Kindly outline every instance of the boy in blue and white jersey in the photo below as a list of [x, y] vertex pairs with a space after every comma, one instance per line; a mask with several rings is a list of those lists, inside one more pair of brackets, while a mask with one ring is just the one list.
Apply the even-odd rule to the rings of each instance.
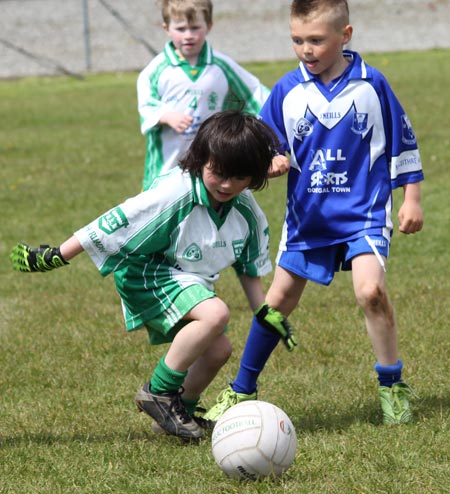
[[271, 271], [269, 252], [269, 232], [266, 218], [249, 189], [260, 189], [266, 184], [276, 144], [273, 130], [256, 117], [236, 111], [217, 112], [203, 123], [180, 166], [155, 180], [151, 188], [113, 208], [77, 232], [59, 247], [42, 246], [34, 249], [20, 242], [10, 255], [14, 269], [26, 272], [47, 271], [63, 265], [85, 250], [104, 277], [113, 272], [117, 290], [121, 298], [127, 331], [146, 327], [152, 344], [171, 343], [167, 352], [157, 365], [150, 380], [136, 395], [138, 407], [153, 418], [166, 432], [188, 439], [199, 439], [213, 424], [193, 414], [201, 394], [231, 355], [231, 346], [224, 332], [230, 317], [228, 306], [214, 293], [214, 285], [221, 271], [233, 265], [253, 311], [265, 300], [260, 277]]
[[[408, 397], [411, 389], [401, 380], [402, 363], [398, 357], [396, 320], [386, 289], [385, 268], [393, 228], [392, 213], [392, 190], [403, 186], [405, 199], [398, 212], [399, 231], [408, 234], [419, 232], [423, 224], [419, 184], [423, 179], [422, 165], [414, 133], [409, 119], [383, 75], [365, 63], [356, 52], [343, 50], [343, 46], [351, 40], [352, 32], [346, 0], [294, 0], [291, 5], [290, 29], [295, 52], [300, 61], [299, 68], [285, 75], [274, 87], [261, 112], [261, 118], [274, 129], [281, 143], [279, 163], [291, 156], [287, 192], [287, 207], [274, 278], [266, 297], [266, 303], [254, 319], [242, 359], [238, 375], [231, 388], [227, 388], [206, 416], [215, 421], [232, 403], [256, 397], [257, 379], [280, 337], [268, 331], [272, 310], [276, 309], [286, 317], [296, 308], [308, 280], [325, 285], [330, 284], [337, 270], [351, 270], [356, 298], [364, 313], [367, 328], [377, 360], [375, 367], [379, 377], [379, 394], [385, 423], [408, 423], [412, 417]], [[287, 332], [284, 341], [291, 350], [295, 343]]]
[[163, 0], [162, 7], [163, 27], [170, 39], [161, 52], [140, 72], [137, 83], [138, 103], [141, 131], [147, 138], [143, 185], [143, 190], [147, 189], [158, 175], [178, 165], [178, 160], [188, 148], [202, 122], [215, 112], [235, 108], [257, 115], [270, 92], [258, 79], [227, 56], [214, 50], [205, 39], [213, 25], [212, 16], [213, 8], [211, 0]]

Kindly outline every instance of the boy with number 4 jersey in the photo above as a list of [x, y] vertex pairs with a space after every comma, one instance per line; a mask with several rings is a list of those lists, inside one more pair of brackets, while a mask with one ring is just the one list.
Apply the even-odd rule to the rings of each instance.
[[239, 109], [254, 114], [258, 114], [269, 93], [268, 89], [255, 77], [227, 56], [215, 51], [205, 39], [213, 24], [212, 17], [213, 6], [210, 0], [163, 0], [162, 7], [163, 27], [170, 39], [162, 53], [158, 54], [140, 73], [137, 84], [138, 102], [141, 130], [147, 140], [143, 185], [143, 191], [148, 188], [156, 176], [169, 170], [178, 164], [178, 160], [188, 148], [202, 122], [215, 112], [230, 109]]
[[[267, 320], [272, 318], [271, 310], [275, 309], [287, 317], [297, 305], [308, 280], [325, 285], [330, 284], [336, 271], [351, 269], [356, 299], [364, 314], [367, 329], [377, 360], [375, 367], [379, 381], [379, 395], [385, 423], [396, 424], [409, 422], [412, 417], [409, 401], [410, 388], [402, 381], [402, 363], [398, 357], [396, 320], [386, 289], [385, 271], [392, 231], [392, 190], [399, 187], [404, 188], [404, 200], [398, 213], [400, 231], [409, 235], [420, 231], [423, 224], [419, 184], [423, 179], [422, 165], [414, 133], [409, 119], [383, 75], [365, 63], [355, 51], [342, 50], [352, 37], [347, 0], [294, 0], [291, 5], [290, 30], [295, 52], [300, 61], [298, 69], [286, 74], [274, 87], [261, 112], [261, 118], [274, 129], [282, 145], [280, 152], [291, 154], [287, 193], [287, 208], [274, 278], [266, 297], [266, 304], [254, 319], [242, 359], [238, 375], [231, 387], [226, 389], [206, 416], [215, 421], [231, 404], [256, 397], [257, 377], [281, 337], [267, 330]], [[296, 343], [285, 337], [284, 341], [291, 350]]]
[[20, 243], [13, 249], [10, 256], [14, 269], [26, 272], [47, 271], [63, 265], [85, 250], [103, 276], [113, 273], [117, 290], [120, 296], [127, 330], [146, 328], [152, 344], [170, 343], [167, 353], [156, 366], [151, 379], [135, 396], [140, 410], [150, 415], [163, 430], [186, 439], [199, 439], [213, 424], [194, 414], [201, 394], [231, 355], [231, 346], [224, 332], [230, 317], [228, 306], [214, 293], [214, 285], [221, 271], [231, 266], [235, 269], [252, 309], [256, 310], [264, 299], [260, 277], [270, 272], [268, 221], [248, 189], [260, 189], [266, 184], [277, 141], [271, 129], [255, 116], [235, 111], [215, 113], [202, 124], [180, 166], [155, 180], [150, 189], [112, 209], [78, 231], [58, 248], [46, 246], [36, 248]]

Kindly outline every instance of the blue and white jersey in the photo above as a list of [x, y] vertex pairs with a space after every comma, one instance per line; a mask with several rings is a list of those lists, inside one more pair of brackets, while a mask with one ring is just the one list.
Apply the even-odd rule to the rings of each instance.
[[392, 190], [403, 185], [423, 180], [422, 166], [414, 132], [410, 121], [384, 76], [376, 69], [367, 65], [356, 52], [345, 50], [344, 54], [351, 62], [341, 76], [326, 86], [300, 63], [299, 68], [287, 74], [278, 81], [261, 111], [262, 119], [276, 131], [281, 143], [281, 151], [290, 153], [291, 167], [288, 178], [287, 208], [280, 250], [305, 250], [348, 241], [368, 234], [382, 235], [389, 240], [392, 233]]

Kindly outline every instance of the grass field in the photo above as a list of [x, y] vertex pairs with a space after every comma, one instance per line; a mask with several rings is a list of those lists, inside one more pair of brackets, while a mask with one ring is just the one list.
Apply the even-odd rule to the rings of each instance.
[[[394, 235], [387, 281], [399, 324], [400, 354], [405, 363], [405, 377], [419, 396], [414, 401], [415, 424], [392, 429], [381, 425], [373, 355], [360, 311], [355, 304], [349, 273], [340, 273], [329, 288], [309, 284], [300, 307], [290, 317], [301, 345], [291, 354], [277, 347], [261, 377], [259, 397], [283, 408], [293, 420], [298, 436], [298, 453], [293, 467], [280, 479], [247, 484], [228, 480], [214, 464], [208, 439], [195, 446], [182, 445], [177, 438], [153, 435], [149, 419], [136, 411], [133, 394], [149, 377], [165, 347], [149, 347], [144, 331], [126, 334], [112, 278], [102, 279], [86, 255], [78, 257], [70, 266], [53, 273], [32, 275], [12, 272], [7, 253], [17, 241], [58, 244], [103, 211], [140, 191], [145, 139], [139, 134], [134, 73], [90, 75], [82, 81], [65, 78], [33, 78], [0, 82], [0, 205], [3, 217], [0, 232], [0, 396], [0, 493], [34, 493], [227, 494], [281, 493], [286, 494], [425, 494], [450, 492], [450, 378], [449, 374], [450, 214], [449, 57], [449, 51], [368, 55], [366, 60], [384, 71], [412, 120], [419, 141], [426, 177], [423, 184], [424, 230], [415, 236]], [[234, 345], [234, 355], [202, 398], [208, 407], [229, 379], [235, 375], [251, 317], [232, 271], [224, 272], [217, 289], [233, 311], [229, 335]], [[274, 257], [284, 210], [285, 178], [279, 178], [257, 196], [271, 223]], [[295, 66], [294, 62], [247, 65], [269, 86], [282, 74]], [[401, 191], [396, 194], [396, 208], [401, 202]]]

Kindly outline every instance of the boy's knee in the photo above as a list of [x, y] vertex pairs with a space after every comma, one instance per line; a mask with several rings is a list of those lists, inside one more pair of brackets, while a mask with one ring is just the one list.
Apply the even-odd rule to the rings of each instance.
[[359, 305], [365, 310], [372, 312], [386, 312], [390, 310], [390, 304], [386, 290], [378, 284], [367, 283], [362, 287], [356, 295]]
[[230, 312], [228, 307], [224, 304], [220, 311], [217, 315], [218, 323], [221, 329], [224, 330], [228, 324], [230, 319]]
[[211, 328], [217, 331], [218, 334], [221, 334], [225, 329], [229, 322], [230, 318], [230, 312], [228, 307], [221, 299], [215, 298], [217, 299], [213, 299], [213, 302], [210, 308]]

